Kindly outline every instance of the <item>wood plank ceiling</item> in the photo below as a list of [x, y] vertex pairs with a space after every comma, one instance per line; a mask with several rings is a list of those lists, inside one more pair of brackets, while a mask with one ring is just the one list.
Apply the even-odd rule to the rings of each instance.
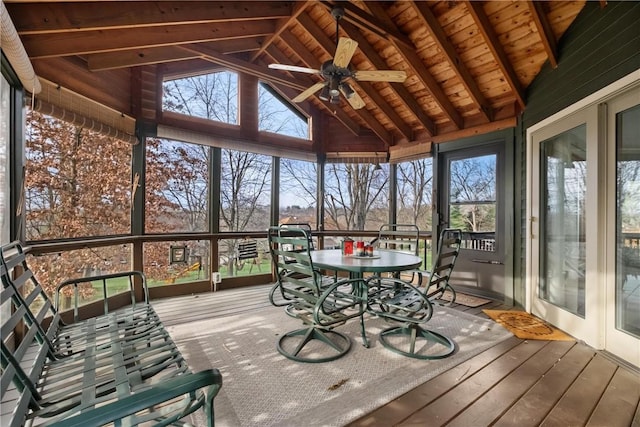
[[[584, 5], [584, 0], [578, 1], [368, 1], [338, 2], [347, 12], [339, 24], [339, 36], [357, 41], [358, 47], [350, 63], [352, 70], [404, 70], [408, 77], [403, 83], [348, 81], [364, 102], [364, 108], [354, 109], [342, 96], [338, 105], [320, 100], [318, 92], [298, 105], [304, 112], [321, 111], [332, 117], [356, 136], [369, 129], [388, 147], [419, 142], [439, 142], [513, 126], [517, 115], [526, 107], [526, 89], [546, 62], [555, 67], [558, 61], [558, 42]], [[70, 81], [61, 75], [70, 69], [60, 65], [68, 62], [82, 67], [97, 81], [118, 76], [131, 79], [131, 71], [140, 66], [160, 66], [164, 73], [197, 72], [213, 64], [257, 76], [290, 100], [323, 78], [318, 75], [269, 69], [268, 64], [275, 63], [319, 69], [322, 63], [332, 59], [336, 49], [336, 22], [330, 12], [336, 1], [135, 1], [119, 2], [97, 1], [37, 1], [3, 0], [37, 73], [53, 81]], [[70, 88], [90, 98], [108, 100], [116, 95], [94, 93], [100, 85], [83, 77]], [[127, 98], [108, 106], [134, 115], [134, 101]]]

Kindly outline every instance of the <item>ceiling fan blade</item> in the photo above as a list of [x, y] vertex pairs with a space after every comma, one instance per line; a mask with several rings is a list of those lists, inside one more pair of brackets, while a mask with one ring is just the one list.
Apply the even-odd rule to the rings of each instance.
[[358, 43], [352, 39], [341, 37], [339, 39], [333, 62], [334, 66], [341, 68], [346, 68], [355, 52], [358, 45]]
[[351, 97], [347, 97], [347, 96], [343, 90], [341, 90], [342, 93], [351, 106], [353, 108], [357, 110], [362, 108], [366, 105], [365, 104], [363, 100], [357, 92], [353, 91]]
[[357, 71], [353, 73], [353, 77], [357, 80], [364, 81], [373, 81], [392, 82], [396, 82], [403, 83], [406, 79], [406, 72], [399, 70], [378, 70], [368, 71], [364, 70], [362, 71]]
[[299, 94], [299, 95], [292, 99], [292, 101], [297, 103], [303, 101], [316, 92], [326, 85], [326, 82], [318, 82]]
[[290, 71], [301, 72], [311, 74], [320, 74], [320, 70], [318, 70], [310, 68], [302, 67], [291, 65], [279, 64], [275, 63], [273, 64], [269, 64], [268, 67], [272, 69], [276, 69]]

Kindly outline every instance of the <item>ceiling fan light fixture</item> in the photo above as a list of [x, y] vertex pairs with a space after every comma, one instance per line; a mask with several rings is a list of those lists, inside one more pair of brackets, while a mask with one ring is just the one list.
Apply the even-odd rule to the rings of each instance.
[[330, 86], [330, 94], [332, 97], [336, 97], [340, 95], [339, 88], [339, 79], [335, 78], [331, 78], [329, 86]]
[[341, 89], [344, 95], [347, 99], [351, 99], [354, 95], [354, 91], [349, 84], [344, 83], [344, 84], [339, 85], [341, 86]]
[[325, 85], [322, 89], [320, 93], [319, 98], [323, 101], [329, 101], [331, 98], [330, 90], [328, 86]]
[[331, 103], [334, 104], [338, 104], [340, 103], [339, 96], [340, 95], [336, 95], [331, 97]]

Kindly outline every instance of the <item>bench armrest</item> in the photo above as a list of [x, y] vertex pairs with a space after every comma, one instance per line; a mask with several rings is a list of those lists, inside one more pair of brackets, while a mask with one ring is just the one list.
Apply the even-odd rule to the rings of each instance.
[[[96, 408], [87, 410], [74, 416], [56, 422], [49, 425], [51, 427], [77, 427], [100, 426], [121, 419], [145, 409], [150, 408], [171, 400], [185, 394], [194, 392], [207, 386], [206, 395], [205, 412], [209, 421], [209, 425], [213, 427], [213, 399], [218, 393], [222, 385], [222, 377], [218, 369], [210, 369], [195, 373], [187, 373], [156, 384], [150, 388], [140, 392], [132, 394], [116, 401]], [[198, 409], [199, 405], [180, 415], [184, 416]]]
[[110, 312], [109, 308], [107, 288], [107, 283], [117, 279], [124, 279], [128, 281], [128, 290], [131, 301], [131, 305], [135, 307], [136, 303], [135, 286], [136, 281], [141, 282], [143, 293], [143, 300], [145, 304], [149, 304], [149, 293], [145, 275], [139, 271], [127, 271], [123, 272], [103, 275], [91, 276], [66, 280], [57, 286], [55, 296], [55, 306], [56, 310], [61, 310], [60, 303], [60, 297], [64, 289], [69, 287], [73, 287], [73, 298], [72, 305], [74, 321], [78, 321], [78, 313], [80, 301], [79, 289], [80, 285], [95, 282], [101, 282], [102, 296], [95, 301], [102, 301], [103, 305], [103, 314]]

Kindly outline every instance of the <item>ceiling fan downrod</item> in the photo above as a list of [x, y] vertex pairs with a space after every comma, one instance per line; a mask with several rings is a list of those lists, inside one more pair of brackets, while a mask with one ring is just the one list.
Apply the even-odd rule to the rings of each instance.
[[336, 22], [336, 45], [338, 44], [339, 40], [339, 21], [343, 18], [345, 13], [344, 8], [343, 8], [339, 6], [336, 6], [332, 8], [331, 13]]

